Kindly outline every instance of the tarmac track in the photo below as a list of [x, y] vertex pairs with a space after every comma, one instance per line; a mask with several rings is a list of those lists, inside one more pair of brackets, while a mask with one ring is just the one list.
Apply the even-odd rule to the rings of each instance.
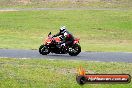
[[49, 10], [109, 10], [122, 11], [127, 11], [128, 9], [123, 8], [125, 9], [111, 8], [0, 8], [0, 11], [36, 11]]
[[132, 63], [132, 52], [82, 52], [77, 56], [70, 56], [67, 54], [55, 54], [43, 55], [39, 54], [38, 50], [28, 50], [12, 49], [0, 49], [0, 57], [3, 58], [16, 58], [20, 59], [23, 58], [27, 59], [25, 58], [38, 59], [59, 59], [74, 60], [80, 60], [95, 61], [110, 62], [123, 62]]

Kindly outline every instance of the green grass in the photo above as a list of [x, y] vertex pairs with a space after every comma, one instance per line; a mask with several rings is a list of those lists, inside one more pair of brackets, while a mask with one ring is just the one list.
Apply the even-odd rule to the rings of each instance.
[[132, 4], [131, 0], [84, 0], [86, 1], [82, 0], [60, 0], [62, 1], [58, 0], [52, 0], [54, 1], [46, 0], [0, 0], [0, 7], [3, 8], [123, 8], [130, 9], [132, 8], [131, 4]]
[[81, 39], [80, 41], [82, 48], [83, 51], [124, 51], [131, 52], [132, 50], [132, 21], [132, 12], [131, 10], [125, 11], [120, 10], [116, 11], [98, 10], [62, 10], [58, 11], [52, 10], [46, 11], [24, 11], [4, 12], [0, 12], [0, 48], [9, 48], [30, 49], [38, 49], [38, 48], [42, 43], [43, 37], [45, 38], [50, 31], [54, 34], [58, 32], [61, 25], [63, 25], [67, 26], [68, 30], [73, 33], [74, 36], [79, 38]]
[[87, 88], [91, 87], [98, 88], [130, 88], [132, 87], [132, 83], [126, 84], [88, 84], [81, 86], [80, 85], [76, 83], [76, 79], [77, 69], [81, 66], [88, 72], [86, 73], [103, 74], [128, 74], [132, 75], [132, 65], [131, 63], [127, 63], [105, 62], [96, 62], [88, 61], [70, 60], [60, 60], [36, 59], [21, 59], [1, 58], [0, 61], [0, 69], [1, 67], [0, 74], [0, 88]]

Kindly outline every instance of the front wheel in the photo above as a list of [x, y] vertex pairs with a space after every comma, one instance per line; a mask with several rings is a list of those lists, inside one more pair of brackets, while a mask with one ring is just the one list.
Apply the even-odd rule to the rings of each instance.
[[41, 45], [39, 48], [39, 53], [43, 55], [46, 55], [50, 53], [50, 52], [49, 48], [45, 45]]
[[73, 56], [77, 56], [81, 51], [81, 46], [77, 44], [73, 45], [73, 47], [69, 48], [69, 55]]

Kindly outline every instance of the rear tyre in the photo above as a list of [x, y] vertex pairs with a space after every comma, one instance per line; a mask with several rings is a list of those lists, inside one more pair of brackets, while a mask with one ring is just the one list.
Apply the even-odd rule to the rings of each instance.
[[81, 51], [81, 46], [77, 44], [75, 44], [75, 46], [74, 44], [72, 48], [71, 46], [71, 49], [69, 51], [69, 55], [73, 56], [77, 56]]
[[50, 53], [49, 48], [45, 45], [41, 45], [39, 48], [39, 53], [43, 55], [46, 55]]

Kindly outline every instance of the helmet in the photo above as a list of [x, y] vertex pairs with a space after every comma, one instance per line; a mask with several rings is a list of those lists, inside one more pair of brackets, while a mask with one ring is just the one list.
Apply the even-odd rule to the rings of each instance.
[[60, 33], [63, 34], [65, 31], [66, 33], [66, 27], [64, 26], [63, 25], [60, 29]]

